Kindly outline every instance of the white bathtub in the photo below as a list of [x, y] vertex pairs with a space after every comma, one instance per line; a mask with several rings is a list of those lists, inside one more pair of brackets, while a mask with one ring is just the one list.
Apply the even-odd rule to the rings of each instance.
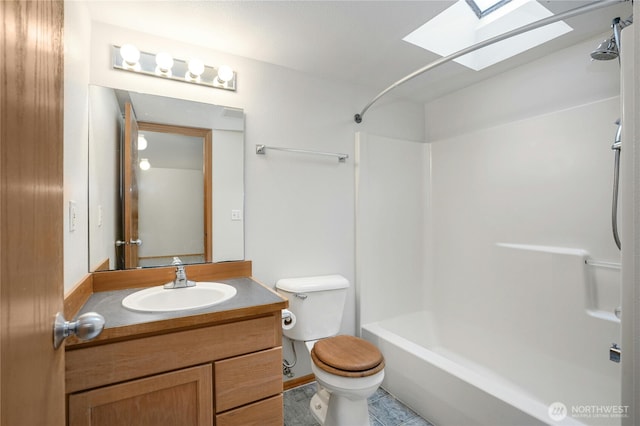
[[[499, 347], [494, 353], [496, 359], [491, 368], [452, 350], [438, 345], [438, 334], [444, 330], [436, 330], [432, 314], [426, 310], [395, 318], [362, 326], [362, 337], [377, 345], [385, 356], [385, 389], [437, 426], [471, 426], [476, 425], [495, 426], [560, 425], [619, 425], [625, 409], [619, 406], [619, 391], [617, 378], [605, 378], [597, 370], [592, 374], [578, 366], [563, 364], [561, 358], [536, 355], [513, 358], [514, 350], [507, 341], [502, 352]], [[556, 402], [561, 402], [566, 408], [566, 416], [560, 411], [549, 411], [557, 408]], [[610, 361], [602, 359], [603, 366], [607, 368]], [[512, 373], [519, 369], [523, 371], [519, 376]]]

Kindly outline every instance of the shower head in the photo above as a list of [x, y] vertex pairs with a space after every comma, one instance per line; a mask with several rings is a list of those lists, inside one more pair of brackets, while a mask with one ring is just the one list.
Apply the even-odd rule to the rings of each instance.
[[614, 35], [610, 38], [605, 40], [599, 45], [597, 49], [590, 53], [593, 60], [611, 60], [616, 58], [619, 56], [619, 52], [617, 44]]
[[591, 53], [591, 58], [594, 60], [610, 60], [618, 58], [620, 60], [620, 31], [633, 23], [633, 15], [622, 21], [620, 17], [613, 18], [611, 26], [614, 34], [608, 39], [604, 40], [598, 47], [598, 48]]

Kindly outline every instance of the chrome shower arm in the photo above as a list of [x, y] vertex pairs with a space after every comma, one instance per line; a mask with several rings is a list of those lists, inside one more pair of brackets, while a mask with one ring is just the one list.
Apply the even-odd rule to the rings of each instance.
[[[622, 28], [620, 23], [621, 21], [619, 17], [613, 19], [612, 25], [613, 33], [616, 45], [618, 49], [619, 52], [621, 48], [621, 44], [620, 41], [621, 39], [620, 34], [621, 28]], [[621, 60], [620, 55], [619, 54], [618, 58], [619, 64]]]

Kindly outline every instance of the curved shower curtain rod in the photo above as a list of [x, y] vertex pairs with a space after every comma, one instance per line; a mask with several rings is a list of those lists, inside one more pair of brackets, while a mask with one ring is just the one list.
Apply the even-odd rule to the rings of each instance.
[[444, 57], [432, 62], [397, 81], [381, 92], [375, 97], [364, 107], [360, 113], [354, 115], [354, 119], [356, 123], [361, 123], [365, 113], [376, 101], [389, 92], [400, 85], [430, 70], [464, 55], [501, 41], [515, 36], [550, 24], [558, 21], [576, 16], [615, 4], [630, 1], [628, 0], [601, 0], [579, 7], [575, 8], [557, 15], [551, 16], [505, 33], [488, 39]]

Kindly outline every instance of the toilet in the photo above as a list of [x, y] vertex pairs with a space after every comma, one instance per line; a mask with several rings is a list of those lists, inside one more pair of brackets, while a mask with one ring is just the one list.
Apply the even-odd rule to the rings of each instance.
[[276, 291], [289, 299], [289, 309], [293, 322], [288, 326], [283, 326], [283, 334], [290, 339], [304, 342], [312, 361], [311, 366], [318, 385], [318, 390], [311, 400], [310, 406], [312, 414], [322, 426], [369, 426], [367, 398], [375, 393], [384, 378], [384, 359], [377, 347], [364, 339], [346, 335], [337, 335], [340, 328], [349, 281], [340, 275], [327, 275], [310, 277], [280, 279], [276, 284]]

